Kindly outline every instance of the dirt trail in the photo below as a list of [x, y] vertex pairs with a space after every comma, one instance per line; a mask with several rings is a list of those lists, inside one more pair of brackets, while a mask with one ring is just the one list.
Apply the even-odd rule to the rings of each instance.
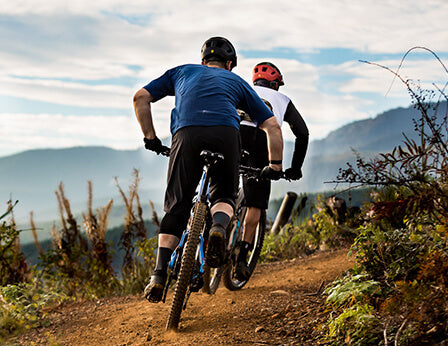
[[168, 295], [167, 303], [151, 304], [141, 297], [112, 298], [75, 304], [58, 308], [50, 314], [51, 326], [31, 331], [17, 339], [15, 343], [22, 345], [43, 344], [60, 345], [205, 345], [225, 344], [230, 345], [278, 345], [282, 344], [317, 345], [316, 339], [320, 332], [318, 327], [327, 317], [322, 304], [324, 297], [316, 293], [322, 286], [340, 275], [354, 264], [347, 258], [347, 250], [332, 252], [322, 252], [304, 259], [258, 265], [254, 275], [247, 286], [238, 292], [231, 292], [221, 286], [213, 297], [203, 293], [192, 294], [187, 309], [182, 314], [179, 333], [165, 332], [165, 325], [171, 302], [171, 294]]

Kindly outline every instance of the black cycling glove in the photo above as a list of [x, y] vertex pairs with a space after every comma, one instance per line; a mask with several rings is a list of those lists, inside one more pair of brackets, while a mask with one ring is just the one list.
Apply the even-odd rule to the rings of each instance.
[[155, 138], [151, 139], [144, 138], [145, 148], [148, 150], [150, 150], [163, 155], [168, 156], [170, 152], [170, 148], [164, 146], [158, 137], [153, 137]]
[[294, 170], [293, 168], [289, 168], [285, 170], [285, 178], [291, 180], [298, 180], [302, 178], [302, 172], [299, 168], [299, 170]]
[[269, 166], [267, 166], [263, 168], [260, 174], [261, 177], [267, 179], [274, 180], [278, 180], [282, 177], [283, 173], [281, 170], [277, 171], [278, 170], [275, 170]]

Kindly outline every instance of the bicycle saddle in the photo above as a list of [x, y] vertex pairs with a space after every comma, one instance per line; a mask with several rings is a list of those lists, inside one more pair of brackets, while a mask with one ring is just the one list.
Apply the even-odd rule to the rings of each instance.
[[212, 152], [208, 150], [203, 150], [200, 154], [201, 157], [205, 164], [209, 165], [213, 165], [219, 162], [224, 160], [224, 156], [220, 153], [214, 152]]

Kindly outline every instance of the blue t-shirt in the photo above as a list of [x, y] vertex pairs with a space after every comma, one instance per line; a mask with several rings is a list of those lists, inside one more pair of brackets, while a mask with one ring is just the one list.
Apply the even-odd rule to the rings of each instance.
[[237, 108], [241, 109], [251, 116], [252, 120], [258, 124], [273, 116], [274, 116], [250, 85], [240, 77], [226, 69], [193, 64], [187, 64], [170, 69], [160, 77], [154, 80], [144, 87], [154, 98], [154, 102], [168, 95], [175, 96], [175, 107], [171, 113], [171, 132], [173, 136], [181, 128], [189, 126], [231, 126], [239, 129], [240, 118], [237, 113]]

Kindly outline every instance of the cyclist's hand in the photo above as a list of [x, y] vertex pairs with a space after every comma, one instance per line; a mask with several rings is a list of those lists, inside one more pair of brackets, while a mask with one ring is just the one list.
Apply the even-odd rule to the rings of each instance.
[[170, 152], [170, 148], [164, 146], [158, 137], [154, 137], [156, 138], [150, 139], [144, 138], [145, 148], [148, 150], [150, 150], [163, 155], [168, 156]]
[[260, 174], [261, 177], [266, 179], [275, 180], [279, 180], [282, 176], [283, 174], [282, 170], [275, 170], [269, 166], [267, 166], [263, 168]]
[[302, 178], [302, 172], [299, 168], [299, 170], [294, 170], [291, 168], [289, 168], [285, 170], [285, 178], [291, 180], [298, 180]]

